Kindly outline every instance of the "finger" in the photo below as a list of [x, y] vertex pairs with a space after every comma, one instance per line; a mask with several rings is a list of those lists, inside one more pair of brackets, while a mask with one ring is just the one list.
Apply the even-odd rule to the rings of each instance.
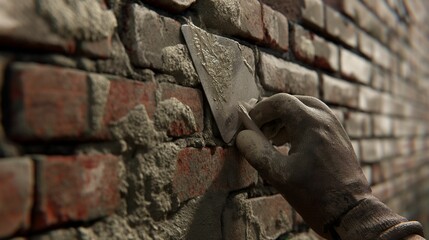
[[286, 157], [277, 151], [267, 139], [253, 131], [249, 130], [244, 130], [239, 133], [237, 137], [236, 144], [239, 150], [242, 154], [253, 167], [260, 172], [261, 176], [265, 179], [271, 182], [276, 181], [276, 177], [285, 174]]
[[325, 103], [318, 99], [314, 97], [309, 96], [297, 95], [296, 96], [297, 98], [306, 105], [313, 108], [324, 111], [325, 112], [332, 112], [331, 110]]
[[269, 139], [271, 139], [275, 137], [278, 133], [280, 129], [284, 127], [284, 122], [280, 119], [267, 123], [260, 128], [264, 135]]
[[308, 116], [308, 107], [297, 98], [291, 95], [284, 93], [280, 93], [263, 100], [257, 104], [255, 106], [249, 113], [254, 122], [260, 127], [265, 124], [274, 120], [281, 119], [286, 122], [284, 124], [294, 128], [298, 127], [300, 124], [300, 120]]

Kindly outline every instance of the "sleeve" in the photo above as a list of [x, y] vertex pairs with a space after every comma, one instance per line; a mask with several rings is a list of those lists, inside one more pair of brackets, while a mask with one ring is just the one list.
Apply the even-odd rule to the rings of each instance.
[[368, 240], [372, 239], [381, 240], [401, 240], [414, 235], [418, 235], [422, 238], [411, 238], [412, 240], [417, 239], [424, 239], [423, 228], [419, 222], [413, 221], [409, 221], [405, 218], [395, 213], [389, 208], [375, 197], [365, 199], [339, 219], [334, 227], [335, 232], [339, 235], [341, 239], [354, 240]]

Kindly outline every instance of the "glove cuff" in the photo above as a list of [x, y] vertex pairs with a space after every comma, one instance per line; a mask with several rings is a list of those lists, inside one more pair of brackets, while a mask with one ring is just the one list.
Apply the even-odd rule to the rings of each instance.
[[395, 213], [389, 208], [375, 197], [371, 197], [363, 200], [356, 206], [339, 219], [339, 226], [334, 227], [336, 233], [343, 239], [353, 240], [372, 239], [381, 239], [379, 240], [389, 239], [393, 240], [398, 239], [402, 239], [402, 233], [406, 234], [405, 236], [416, 234], [422, 235], [422, 228], [420, 224], [416, 225], [417, 222], [410, 222], [405, 218]]

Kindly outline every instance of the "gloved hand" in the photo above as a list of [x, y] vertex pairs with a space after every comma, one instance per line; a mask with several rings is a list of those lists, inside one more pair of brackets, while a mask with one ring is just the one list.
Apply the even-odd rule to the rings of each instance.
[[[244, 130], [239, 133], [236, 140], [237, 147], [254, 168], [258, 170], [262, 177], [280, 191], [287, 200], [301, 215], [310, 227], [325, 238], [332, 239], [338, 234], [343, 234], [343, 239], [354, 239], [353, 234], [359, 234], [356, 239], [371, 239], [388, 228], [407, 220], [390, 211], [387, 207], [372, 196], [370, 187], [361, 169], [347, 134], [333, 113], [324, 103], [313, 97], [301, 96], [294, 96], [287, 94], [277, 94], [258, 102], [249, 113], [251, 118], [264, 133], [265, 137], [251, 130]], [[287, 142], [291, 144], [288, 156], [283, 155], [276, 150], [271, 143], [281, 145]], [[369, 212], [376, 211], [376, 220], [364, 213]], [[363, 226], [354, 226], [364, 220]], [[384, 226], [377, 226], [380, 222]], [[369, 238], [364, 238], [367, 233]], [[353, 211], [357, 212], [350, 215]]]

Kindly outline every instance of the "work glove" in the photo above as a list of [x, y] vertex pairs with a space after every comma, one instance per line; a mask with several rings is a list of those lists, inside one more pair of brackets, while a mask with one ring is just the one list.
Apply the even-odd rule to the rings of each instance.
[[[258, 170], [263, 179], [267, 181], [277, 189], [297, 211], [312, 229], [322, 236], [328, 239], [341, 239], [354, 240], [377, 239], [384, 234], [399, 236], [396, 232], [404, 226], [409, 231], [410, 222], [392, 211], [372, 195], [370, 187], [362, 171], [347, 134], [331, 110], [322, 102], [315, 98], [306, 96], [294, 96], [283, 93], [265, 99], [256, 104], [249, 112], [251, 118], [262, 131], [243, 130], [239, 133], [236, 140], [236, 144], [239, 150], [254, 168]], [[281, 145], [289, 143], [291, 147], [288, 155], [283, 155], [274, 148], [272, 144]], [[408, 236], [413, 233], [421, 234], [421, 225], [417, 223], [420, 228], [419, 232], [415, 231], [407, 232]], [[417, 222], [411, 222], [415, 229]]]

